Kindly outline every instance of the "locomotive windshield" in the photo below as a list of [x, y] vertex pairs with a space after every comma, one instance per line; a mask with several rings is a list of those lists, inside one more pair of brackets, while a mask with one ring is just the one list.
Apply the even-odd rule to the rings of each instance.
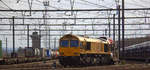
[[60, 45], [60, 46], [64, 47], [68, 47], [69, 45], [69, 41], [67, 40], [61, 40]]
[[71, 40], [70, 43], [70, 47], [78, 47], [79, 45], [79, 44], [78, 40]]

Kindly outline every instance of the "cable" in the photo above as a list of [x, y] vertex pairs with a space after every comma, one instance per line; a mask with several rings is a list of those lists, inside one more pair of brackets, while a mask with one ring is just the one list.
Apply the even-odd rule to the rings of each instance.
[[9, 7], [6, 3], [1, 0], [0, 1], [11, 10], [13, 10], [13, 9]]
[[97, 6], [106, 8], [111, 9], [111, 8], [104, 6], [97, 4], [84, 0], [79, 0], [85, 2], [86, 2], [90, 4], [96, 5]]
[[[88, 5], [89, 7], [89, 4], [87, 4], [79, 2], [76, 1], [75, 3], [83, 5]], [[68, 0], [64, 0], [66, 1]]]
[[9, 9], [2, 6], [0, 6], [0, 8], [7, 9]]
[[[49, 5], [48, 7], [55, 8], [53, 9], [61, 10], [59, 8]], [[37, 2], [42, 3], [41, 1], [37, 0], [36, 0]]]

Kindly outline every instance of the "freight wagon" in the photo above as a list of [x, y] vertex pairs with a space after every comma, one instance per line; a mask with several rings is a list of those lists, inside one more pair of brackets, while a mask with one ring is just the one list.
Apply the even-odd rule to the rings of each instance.
[[46, 59], [56, 59], [57, 58], [59, 54], [58, 51], [53, 51], [50, 49], [42, 48], [38, 48], [26, 47], [25, 50], [25, 57], [40, 57]]
[[[132, 59], [136, 60], [134, 59], [139, 60], [144, 60], [149, 61], [150, 59], [150, 41], [146, 41], [148, 42], [145, 42], [133, 45], [126, 47], [125, 48], [124, 53], [123, 51], [121, 48], [121, 55], [122, 53], [121, 58], [128, 59]], [[124, 57], [123, 55], [124, 54]]]
[[25, 63], [34, 62], [43, 61], [44, 59], [44, 61], [52, 59], [56, 59], [54, 58], [56, 57], [54, 52], [49, 49], [41, 48], [40, 49], [38, 48], [27, 47], [24, 49], [24, 53], [22, 53], [26, 56], [20, 56], [22, 57], [19, 56], [15, 58], [7, 58], [9, 57], [5, 58], [6, 57], [2, 58], [1, 57], [0, 64], [12, 64]]
[[25, 52], [25, 57], [40, 57], [40, 49], [37, 48], [27, 47], [26, 46], [25, 50], [24, 54]]

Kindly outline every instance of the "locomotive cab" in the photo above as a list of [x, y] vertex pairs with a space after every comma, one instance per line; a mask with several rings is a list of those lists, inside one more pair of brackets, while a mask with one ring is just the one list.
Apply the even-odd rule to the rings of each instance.
[[80, 48], [80, 44], [79, 46], [80, 42], [76, 37], [75, 37], [68, 35], [65, 36], [61, 38], [59, 43], [60, 43], [59, 49], [60, 55], [61, 56], [79, 56]]

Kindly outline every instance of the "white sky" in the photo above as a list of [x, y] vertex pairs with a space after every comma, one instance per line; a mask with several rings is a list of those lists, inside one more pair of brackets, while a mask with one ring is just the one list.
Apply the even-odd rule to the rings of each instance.
[[[75, 0], [73, 8], [76, 9], [99, 9], [112, 8], [116, 8], [116, 0]], [[43, 5], [43, 1], [49, 1], [49, 5], [48, 9], [71, 9], [70, 0], [33, 0], [32, 9], [45, 9], [45, 7]], [[0, 9], [2, 10], [11, 9], [20, 10], [29, 9], [28, 0], [1, 0], [0, 3]], [[149, 6], [150, 0], [125, 0], [125, 8], [150, 8], [150, 4]], [[108, 12], [77, 12], [77, 17], [106, 17], [111, 16], [112, 18], [112, 15], [110, 15], [107, 14], [111, 12]], [[125, 16], [128, 17], [136, 17], [134, 16], [140, 17], [149, 16], [149, 11], [125, 11]], [[109, 26], [79, 26], [81, 27], [73, 26], [68, 26], [67, 29], [79, 29], [83, 30], [88, 29], [92, 30], [93, 27], [93, 30], [100, 29], [105, 29]], [[26, 42], [26, 36], [24, 35], [20, 36], [17, 36], [16, 39], [16, 47], [20, 47], [18, 46], [24, 47], [27, 45]], [[66, 16], [71, 13], [69, 12], [68, 11], [65, 15], [65, 12], [49, 12], [47, 17], [75, 17], [73, 16]], [[22, 14], [23, 13], [13, 12], [0, 12], [0, 17], [10, 17], [14, 16], [19, 17], [23, 17]], [[65, 22], [67, 23], [65, 24], [73, 24], [74, 22], [74, 20], [47, 20], [47, 23], [50, 24], [61, 24]], [[125, 21], [125, 24], [136, 23], [149, 23], [149, 19], [130, 19]], [[5, 47], [5, 39], [6, 37], [10, 40], [8, 40], [9, 45], [7, 46], [12, 47], [12, 36], [2, 35], [1, 35], [0, 40], [4, 41], [3, 42], [3, 46]], [[43, 21], [41, 20], [25, 20], [25, 24], [43, 24]], [[144, 31], [130, 31], [126, 31], [126, 34], [139, 34], [146, 33], [146, 34], [150, 33], [150, 32]], [[133, 29], [131, 28], [136, 29], [142, 28], [140, 29], [149, 28], [150, 26], [144, 26], [140, 25], [142, 26], [127, 26], [124, 28]], [[43, 13], [36, 12], [32, 12], [32, 16], [23, 16], [27, 18], [30, 17], [42, 17], [43, 15]], [[91, 24], [92, 22], [92, 20], [77, 20], [76, 23], [79, 24]], [[99, 24], [103, 23], [103, 24], [108, 22], [108, 20], [94, 20], [94, 24]], [[58, 34], [60, 35], [64, 33], [65, 34], [70, 33], [70, 31], [68, 32], [69, 31], [60, 32], [52, 31], [51, 34]], [[103, 34], [105, 33], [101, 31], [97, 31], [91, 32], [87, 31], [86, 33], [89, 34]], [[0, 24], [3, 23], [8, 24], [12, 24], [12, 20], [0, 20]], [[47, 28], [54, 29], [63, 29], [63, 27], [61, 26], [55, 27], [51, 26]], [[12, 27], [8, 26], [0, 26], [0, 29], [12, 29]], [[4, 32], [0, 32], [0, 34], [8, 34], [12, 34], [12, 31], [2, 31]], [[26, 27], [24, 26], [17, 26], [14, 28], [19, 29], [26, 29]], [[17, 31], [16, 34], [25, 34], [28, 32], [24, 31]], [[21, 20], [15, 20], [15, 24], [19, 24], [24, 22]], [[83, 34], [86, 32], [84, 31], [76, 32], [78, 31], [72, 33], [75, 34]], [[36, 26], [30, 26], [30, 29], [37, 29], [40, 27]], [[45, 47], [45, 41], [42, 40], [42, 47]], [[54, 39], [55, 37], [56, 36], [52, 36], [51, 39]], [[53, 40], [50, 41], [52, 42], [51, 46], [53, 46]], [[45, 40], [45, 36], [44, 36], [41, 38]], [[126, 38], [130, 37], [134, 37], [132, 36], [126, 36]], [[25, 13], [25, 15], [28, 15], [30, 13]], [[113, 14], [117, 12], [112, 12], [110, 13]], [[32, 34], [33, 30], [29, 33]], [[121, 6], [121, 0], [119, 2]], [[44, 34], [47, 32], [41, 32]], [[44, 29], [45, 29], [45, 27], [41, 27]], [[112, 23], [112, 20], [109, 21]], [[58, 39], [59, 39], [58, 35], [57, 38]], [[18, 3], [16, 2], [19, 1]], [[147, 14], [144, 13], [146, 12]], [[31, 42], [30, 45], [31, 47]], [[117, 23], [117, 20], [116, 21]]]

